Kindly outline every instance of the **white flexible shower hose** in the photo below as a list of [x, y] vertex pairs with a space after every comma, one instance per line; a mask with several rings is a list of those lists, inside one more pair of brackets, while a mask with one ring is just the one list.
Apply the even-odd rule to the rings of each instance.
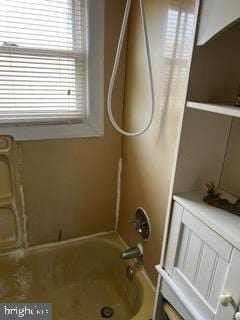
[[154, 113], [155, 105], [154, 90], [152, 70], [150, 54], [148, 35], [147, 30], [145, 16], [144, 5], [143, 0], [139, 0], [140, 6], [141, 18], [143, 30], [145, 45], [147, 57], [148, 69], [150, 86], [151, 90], [151, 97], [152, 103], [151, 112], [147, 123], [145, 127], [139, 131], [133, 132], [128, 132], [120, 128], [114, 118], [112, 111], [112, 93], [115, 81], [121, 53], [122, 49], [123, 42], [128, 20], [130, 8], [132, 0], [127, 0], [125, 11], [121, 28], [117, 50], [114, 62], [113, 69], [110, 81], [108, 93], [107, 102], [108, 115], [111, 122], [113, 126], [117, 131], [123, 135], [128, 136], [137, 136], [142, 134], [147, 131], [150, 126], [152, 122]]

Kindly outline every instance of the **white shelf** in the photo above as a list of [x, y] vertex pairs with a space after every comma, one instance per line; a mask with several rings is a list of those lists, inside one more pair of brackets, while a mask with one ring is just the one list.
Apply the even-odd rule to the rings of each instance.
[[210, 112], [215, 113], [231, 116], [240, 118], [240, 107], [233, 106], [231, 105], [217, 104], [205, 103], [188, 101], [186, 106], [189, 108], [201, 110]]
[[191, 192], [187, 193], [183, 193], [178, 195], [174, 195], [173, 199], [177, 202], [183, 207], [190, 212], [200, 220], [207, 225], [222, 237], [229, 242], [235, 247], [240, 250], [240, 217], [224, 210], [220, 209], [214, 207], [209, 205], [203, 201], [204, 193], [200, 192]]

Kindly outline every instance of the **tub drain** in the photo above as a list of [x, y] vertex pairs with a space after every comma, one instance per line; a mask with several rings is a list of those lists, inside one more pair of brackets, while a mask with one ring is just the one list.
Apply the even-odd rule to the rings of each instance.
[[114, 312], [112, 308], [107, 306], [105, 308], [104, 306], [101, 310], [101, 316], [104, 318], [110, 318], [112, 316]]

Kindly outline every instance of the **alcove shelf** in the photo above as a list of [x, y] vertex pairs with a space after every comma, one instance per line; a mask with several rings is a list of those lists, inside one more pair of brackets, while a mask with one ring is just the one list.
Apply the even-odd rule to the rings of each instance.
[[196, 109], [210, 112], [215, 113], [226, 115], [234, 117], [240, 118], [240, 107], [230, 105], [222, 104], [209, 103], [199, 102], [187, 101], [187, 105], [186, 103], [187, 108]]

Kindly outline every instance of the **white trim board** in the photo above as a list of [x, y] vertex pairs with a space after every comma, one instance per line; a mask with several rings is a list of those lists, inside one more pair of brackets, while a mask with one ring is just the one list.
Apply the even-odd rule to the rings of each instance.
[[189, 108], [201, 110], [209, 112], [221, 114], [240, 118], [240, 107], [235, 106], [231, 105], [221, 104], [208, 103], [198, 102], [188, 101], [187, 103], [187, 107]]

